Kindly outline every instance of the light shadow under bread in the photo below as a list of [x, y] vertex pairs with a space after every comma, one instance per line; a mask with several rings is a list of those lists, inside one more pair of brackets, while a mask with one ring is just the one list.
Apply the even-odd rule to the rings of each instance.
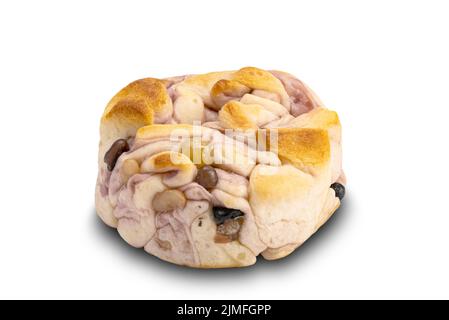
[[225, 269], [196, 269], [175, 265], [161, 260], [147, 253], [142, 249], [136, 249], [127, 244], [120, 236], [116, 230], [105, 225], [96, 214], [93, 208], [89, 220], [92, 230], [97, 236], [99, 241], [103, 241], [104, 245], [109, 246], [114, 250], [124, 259], [130, 260], [140, 268], [147, 270], [149, 274], [156, 274], [159, 276], [178, 277], [184, 281], [190, 279], [201, 282], [206, 281], [227, 280], [246, 279], [268, 273], [274, 276], [280, 272], [285, 272], [291, 269], [298, 270], [302, 262], [308, 259], [308, 256], [319, 251], [319, 247], [328, 241], [332, 241], [334, 234], [338, 232], [343, 232], [342, 227], [346, 224], [352, 213], [352, 203], [350, 197], [346, 197], [343, 201], [341, 206], [325, 224], [311, 237], [300, 247], [288, 256], [280, 260], [268, 261], [259, 256], [255, 265], [249, 267]]

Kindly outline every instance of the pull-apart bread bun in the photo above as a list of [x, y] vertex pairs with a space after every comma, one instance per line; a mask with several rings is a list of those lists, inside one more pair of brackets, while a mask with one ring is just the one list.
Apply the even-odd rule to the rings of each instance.
[[115, 95], [107, 106], [101, 121], [101, 137], [99, 151], [99, 173], [96, 188], [96, 211], [106, 224], [117, 229], [122, 238], [132, 246], [145, 249], [149, 253], [172, 263], [200, 268], [224, 268], [254, 265], [259, 254], [270, 260], [285, 257], [307, 240], [338, 208], [345, 191], [345, 182], [341, 161], [341, 128], [337, 114], [325, 108], [319, 99], [304, 83], [287, 73], [247, 67], [236, 71], [218, 72], [161, 79], [145, 78], [131, 83]]

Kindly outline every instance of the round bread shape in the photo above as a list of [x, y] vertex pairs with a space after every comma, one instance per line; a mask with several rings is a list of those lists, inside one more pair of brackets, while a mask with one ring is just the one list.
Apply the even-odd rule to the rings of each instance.
[[342, 170], [341, 125], [337, 114], [325, 108], [316, 95], [304, 83], [287, 73], [248, 67], [238, 70], [176, 77], [161, 79], [147, 78], [135, 81], [118, 92], [107, 105], [100, 124], [99, 168], [96, 189], [96, 211], [104, 223], [116, 229], [126, 242], [168, 262], [196, 268], [225, 268], [249, 266], [255, 263], [258, 254], [269, 260], [284, 258], [295, 250], [325, 223], [339, 206], [345, 194], [345, 178]]

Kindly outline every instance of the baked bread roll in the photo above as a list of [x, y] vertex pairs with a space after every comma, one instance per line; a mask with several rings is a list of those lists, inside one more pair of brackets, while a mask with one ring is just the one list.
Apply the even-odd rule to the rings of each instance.
[[122, 238], [131, 245], [169, 262], [196, 268], [223, 268], [248, 266], [254, 264], [259, 253], [268, 260], [284, 258], [307, 240], [338, 208], [345, 192], [341, 158], [341, 127], [337, 114], [325, 108], [321, 101], [304, 83], [287, 73], [247, 67], [237, 71], [219, 72], [162, 79], [145, 78], [131, 83], [115, 95], [107, 105], [100, 125], [99, 172], [96, 187], [96, 211], [106, 224], [117, 229]]

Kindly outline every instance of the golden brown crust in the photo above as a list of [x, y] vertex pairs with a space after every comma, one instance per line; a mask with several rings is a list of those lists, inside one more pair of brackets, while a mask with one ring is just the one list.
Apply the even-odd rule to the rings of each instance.
[[276, 130], [278, 135], [278, 144], [277, 153], [280, 159], [284, 162], [291, 163], [297, 167], [303, 169], [307, 167], [311, 167], [320, 166], [327, 163], [330, 158], [330, 147], [328, 134], [326, 130], [320, 129], [298, 128], [281, 128]]
[[148, 109], [146, 102], [142, 99], [131, 98], [125, 97], [113, 104], [113, 105], [105, 114], [103, 119], [106, 120], [112, 119], [114, 117], [126, 119], [133, 121], [140, 122], [144, 124], [151, 124], [153, 121], [153, 114], [152, 110]]
[[144, 161], [141, 168], [141, 172], [164, 172], [176, 170], [183, 170], [193, 165], [189, 158], [184, 155], [180, 153], [169, 151], [159, 153]]
[[241, 98], [244, 94], [249, 93], [251, 89], [237, 81], [223, 79], [216, 82], [212, 88], [210, 94], [214, 103], [214, 109], [218, 110], [227, 102], [233, 99], [237, 99]]
[[258, 127], [256, 122], [261, 109], [258, 105], [245, 105], [239, 102], [235, 101], [230, 101], [220, 110], [219, 115], [220, 124], [223, 128], [240, 129], [257, 129]]
[[329, 137], [330, 148], [331, 152], [332, 172], [332, 182], [335, 182], [341, 176], [342, 172], [341, 153], [342, 153], [341, 146], [341, 125], [337, 113], [323, 108], [317, 108], [307, 113], [300, 115], [288, 124], [287, 127], [292, 128], [318, 128], [327, 130]]
[[[258, 201], [262, 200], [267, 202], [271, 201], [275, 203], [278, 201], [282, 202], [284, 199], [293, 198], [298, 194], [298, 190], [303, 190], [307, 188], [311, 185], [312, 181], [311, 177], [291, 166], [285, 166], [278, 168], [274, 168], [259, 166], [253, 171], [250, 180], [250, 200], [257, 195]], [[292, 186], [296, 186], [293, 189]]]
[[205, 105], [211, 107], [215, 107], [211, 97], [210, 93], [215, 83], [223, 79], [230, 79], [231, 72], [227, 71], [225, 72], [215, 72], [197, 75], [193, 75], [188, 77], [181, 83], [176, 87], [176, 94], [181, 95], [195, 93], [201, 97]]
[[164, 122], [171, 116], [173, 109], [171, 99], [165, 86], [166, 81], [150, 78], [145, 78], [131, 83], [121, 90], [111, 99], [106, 108], [101, 120], [100, 133], [101, 137], [100, 144], [99, 161], [100, 165], [105, 152], [106, 152], [112, 143], [118, 139], [126, 139], [134, 136], [137, 130], [142, 127], [151, 124], [155, 122], [160, 123]]
[[245, 67], [236, 72], [233, 76], [233, 80], [237, 81], [250, 88], [259, 90], [263, 90], [279, 94], [281, 101], [283, 105], [289, 108], [290, 106], [289, 98], [282, 83], [274, 76], [270, 72], [260, 69], [252, 67]]
[[333, 111], [323, 108], [316, 108], [309, 112], [301, 115], [296, 118], [288, 124], [288, 127], [316, 128], [328, 129], [334, 126], [340, 127], [340, 121], [337, 113]]
[[108, 104], [104, 113], [103, 118], [105, 120], [109, 119], [116, 115], [123, 118], [131, 120], [141, 120], [147, 124], [151, 124], [154, 118], [158, 118], [170, 112], [170, 110], [171, 101], [166, 89], [166, 85], [165, 81], [151, 78], [145, 78], [133, 82], [128, 85], [117, 93]]
[[180, 153], [170, 151], [166, 151], [154, 155], [144, 161], [141, 166], [141, 173], [169, 173], [163, 177], [163, 182], [169, 187], [178, 187], [186, 184], [192, 182], [195, 177], [197, 170], [196, 166], [191, 161], [188, 157]]
[[233, 79], [237, 81], [250, 88], [271, 91], [279, 91], [283, 90], [282, 84], [273, 75], [268, 72], [264, 70], [253, 67], [244, 67], [236, 72], [233, 76]]
[[179, 153], [177, 154], [170, 152], [164, 152], [166, 153], [161, 153], [157, 155], [154, 160], [154, 167], [156, 171], [165, 170], [168, 168], [176, 167], [181, 169], [185, 166], [190, 162], [185, 163], [185, 162]]
[[[237, 81], [236, 81], [221, 79], [215, 83], [211, 90], [211, 94], [212, 96], [216, 96], [223, 93], [227, 95], [233, 96], [240, 97], [244, 94], [250, 91], [248, 87], [244, 85]], [[238, 95], [234, 95], [235, 93], [239, 93]]]

